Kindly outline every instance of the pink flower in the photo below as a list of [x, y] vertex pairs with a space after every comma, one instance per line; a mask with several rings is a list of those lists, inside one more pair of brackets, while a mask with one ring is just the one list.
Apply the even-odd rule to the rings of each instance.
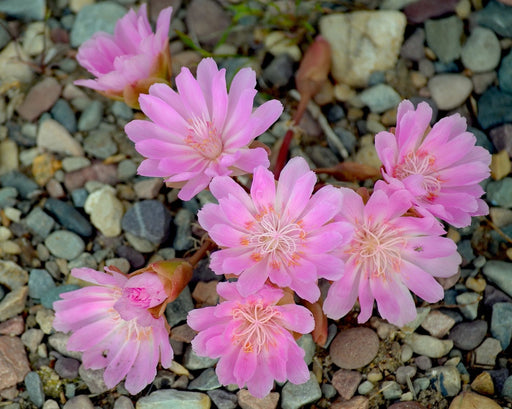
[[389, 196], [379, 187], [386, 182], [381, 181], [376, 183], [376, 189], [365, 206], [361, 197], [352, 190], [343, 188], [343, 206], [337, 219], [352, 224], [354, 228], [354, 234], [350, 242], [342, 248], [341, 255], [345, 263], [344, 275], [332, 284], [322, 307], [329, 318], [339, 319], [350, 311], [358, 297], [361, 310], [357, 321], [361, 323], [367, 321], [371, 315], [375, 298], [380, 315], [391, 323], [402, 326], [414, 319], [416, 315], [415, 305], [409, 289], [427, 302], [436, 302], [444, 297], [444, 290], [434, 277], [448, 277], [456, 274], [461, 258], [453, 241], [440, 235], [445, 233], [439, 221], [426, 212], [424, 217], [412, 217], [404, 215], [410, 207], [407, 191], [399, 191]]
[[213, 177], [251, 173], [255, 167], [261, 165], [268, 167], [269, 163], [266, 151], [262, 148], [249, 149], [248, 145], [268, 128], [282, 114], [282, 104], [276, 100], [265, 102], [252, 113], [256, 81], [255, 72], [248, 68], [243, 68], [235, 75], [228, 94], [226, 90], [225, 69], [218, 70], [217, 66], [213, 59], [208, 58], [199, 62], [196, 81], [187, 67], [176, 77], [177, 93], [165, 84], [156, 84], [151, 87], [148, 95], [141, 95], [139, 99], [142, 111], [149, 117], [150, 121], [134, 120], [126, 125], [125, 130], [129, 138], [134, 141], [136, 150], [146, 158], [138, 168], [138, 173], [145, 176], [164, 177], [169, 187], [182, 187], [178, 196], [184, 200], [188, 200], [207, 187]]
[[103, 32], [94, 33], [93, 37], [80, 46], [76, 58], [81, 65], [97, 78], [85, 80], [76, 80], [75, 84], [91, 88], [117, 99], [124, 99], [126, 103], [134, 107], [138, 107], [137, 99], [140, 92], [146, 92], [152, 83], [166, 81], [170, 76], [170, 57], [168, 43], [170, 20], [172, 10], [171, 6], [162, 10], [158, 18], [156, 32], [153, 34], [147, 15], [147, 6], [144, 2], [137, 13], [132, 9], [121, 19], [116, 23], [114, 35]]
[[242, 298], [234, 283], [221, 282], [217, 287], [218, 294], [226, 300], [218, 305], [190, 311], [187, 318], [188, 325], [200, 333], [192, 340], [192, 347], [196, 354], [220, 359], [217, 364], [216, 371], [220, 384], [237, 384], [241, 389], [245, 384], [253, 396], [263, 398], [269, 393], [273, 386], [274, 379], [279, 382], [289, 381], [298, 384], [306, 382], [310, 377], [308, 368], [304, 360], [305, 351], [298, 346], [291, 332], [297, 332], [303, 334], [311, 332], [315, 326], [312, 314], [304, 307], [293, 304], [276, 305], [283, 295], [282, 290], [265, 285], [258, 293]]
[[206, 204], [198, 214], [199, 223], [222, 249], [212, 254], [210, 266], [216, 274], [234, 274], [239, 276], [237, 284], [239, 293], [246, 296], [261, 289], [268, 278], [273, 283], [280, 287], [290, 287], [301, 297], [313, 303], [321, 296], [316, 280], [320, 277], [335, 280], [342, 275], [343, 264], [340, 258], [331, 253], [350, 237], [352, 227], [342, 223], [331, 223], [341, 206], [342, 196], [339, 190], [331, 186], [323, 187], [312, 196], [317, 177], [303, 158], [297, 157], [290, 160], [281, 173], [277, 186], [272, 173], [261, 166], [255, 169], [250, 196], [229, 177], [216, 177], [209, 187], [220, 204]]
[[129, 278], [115, 269], [106, 267], [105, 273], [86, 268], [72, 269], [72, 275], [95, 285], [62, 294], [61, 299], [53, 304], [56, 314], [53, 325], [57, 331], [72, 332], [67, 345], [67, 350], [83, 352], [82, 359], [84, 367], [94, 369], [105, 368], [104, 375], [105, 384], [111, 389], [126, 377], [125, 387], [132, 394], [138, 393], [155, 378], [159, 360], [166, 369], [171, 365], [173, 354], [169, 341], [167, 322], [164, 317], [154, 318], [147, 308], [158, 305], [168, 296], [163, 296], [163, 286], [154, 273], [145, 273]]
[[423, 207], [435, 216], [457, 227], [463, 227], [471, 224], [471, 216], [484, 215], [488, 213], [488, 207], [480, 197], [485, 191], [477, 184], [489, 176], [491, 156], [488, 151], [481, 147], [475, 146], [476, 139], [474, 135], [466, 131], [466, 121], [458, 113], [442, 119], [429, 131], [429, 123], [433, 113], [427, 103], [420, 103], [416, 111], [410, 101], [405, 100], [398, 106], [396, 134], [388, 132], [379, 132], [375, 138], [377, 153], [383, 164], [383, 177], [392, 186], [385, 188], [390, 190], [405, 189], [410, 193], [413, 204], [417, 207]]

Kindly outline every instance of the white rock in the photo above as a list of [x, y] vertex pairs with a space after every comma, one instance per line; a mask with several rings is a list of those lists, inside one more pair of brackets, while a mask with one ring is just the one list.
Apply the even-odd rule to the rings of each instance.
[[13, 41], [4, 48], [0, 54], [0, 82], [5, 82], [18, 81], [22, 83], [30, 83], [33, 77], [33, 73], [28, 63], [29, 58], [24, 51], [17, 46]]
[[375, 71], [381, 71], [390, 69], [394, 67], [402, 44], [406, 22], [405, 14], [397, 11], [385, 10], [383, 11], [359, 11], [351, 13], [333, 14], [321, 17], [320, 22], [320, 32], [331, 45], [332, 53], [332, 65], [331, 69], [333, 77], [339, 82], [358, 87], [366, 86], [371, 73]]
[[35, 56], [41, 54], [44, 50], [48, 51], [52, 44], [50, 37], [50, 32], [49, 28], [45, 22], [35, 22], [28, 25], [25, 32], [23, 40], [23, 49], [27, 54], [31, 56]]
[[473, 90], [473, 82], [468, 78], [459, 74], [441, 74], [429, 79], [428, 86], [432, 97], [440, 110], [448, 110], [453, 109], [463, 104]]
[[120, 200], [116, 197], [114, 188], [110, 186], [105, 186], [100, 189], [93, 192], [88, 196], [84, 205], [85, 212], [90, 215], [91, 223], [107, 237], [114, 237], [119, 235], [122, 229], [121, 222], [124, 210], [123, 206]]
[[74, 139], [68, 131], [58, 122], [52, 119], [46, 119], [39, 127], [37, 138], [37, 146], [49, 150], [49, 151], [63, 153], [75, 156], [83, 156], [84, 152], [80, 143]]
[[440, 340], [436, 338], [426, 335], [420, 335], [413, 333], [405, 337], [405, 343], [411, 346], [413, 352], [419, 355], [423, 355], [427, 356], [431, 358], [440, 358], [448, 354], [453, 347], [453, 340]]

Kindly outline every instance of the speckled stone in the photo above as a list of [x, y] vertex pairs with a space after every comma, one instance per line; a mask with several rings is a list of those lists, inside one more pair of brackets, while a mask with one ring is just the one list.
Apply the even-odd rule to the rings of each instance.
[[365, 327], [358, 327], [340, 331], [338, 335], [333, 340], [330, 347], [330, 354], [333, 361], [338, 367], [345, 369], [355, 369], [360, 368], [370, 363], [375, 357], [378, 351], [379, 345], [379, 339], [376, 333], [370, 329]]

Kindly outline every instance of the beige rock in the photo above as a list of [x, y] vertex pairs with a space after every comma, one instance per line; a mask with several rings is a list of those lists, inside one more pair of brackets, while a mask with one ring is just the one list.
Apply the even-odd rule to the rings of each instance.
[[48, 119], [40, 124], [37, 136], [37, 143], [38, 147], [46, 149], [53, 152], [63, 153], [75, 156], [83, 156], [84, 152], [80, 143], [74, 139], [68, 131], [58, 122], [52, 119]]
[[0, 322], [16, 316], [24, 310], [27, 296], [28, 294], [28, 286], [24, 286], [14, 290], [10, 292], [4, 297], [0, 303]]
[[511, 172], [512, 168], [510, 158], [506, 149], [492, 155], [491, 166], [490, 164], [491, 173], [491, 177], [495, 180], [499, 180], [504, 178]]
[[300, 61], [302, 54], [300, 49], [296, 43], [287, 33], [279, 31], [273, 31], [266, 36], [264, 40], [264, 44], [266, 48], [269, 52], [275, 56], [283, 54], [287, 54], [295, 61]]
[[440, 74], [430, 79], [428, 83], [428, 88], [439, 109], [444, 110], [454, 109], [464, 103], [468, 96], [470, 95], [473, 88], [473, 82], [468, 78], [459, 74]]
[[459, 395], [455, 397], [450, 405], [449, 409], [502, 409], [502, 407], [492, 399], [482, 396], [478, 394], [467, 391], [468, 392], [463, 392]]
[[34, 75], [30, 66], [25, 62], [29, 61], [29, 58], [23, 50], [18, 48], [15, 42], [11, 42], [4, 48], [0, 54], [0, 82], [5, 82], [18, 81], [22, 83], [30, 83]]
[[100, 189], [95, 191], [89, 195], [85, 203], [84, 208], [85, 212], [90, 215], [91, 223], [107, 237], [113, 237], [118, 236], [121, 232], [121, 222], [124, 211], [121, 201], [117, 198], [115, 189], [110, 186], [105, 186]]
[[69, 5], [70, 9], [75, 13], [77, 13], [84, 7], [95, 3], [95, 0], [70, 0]]
[[425, 335], [421, 335], [413, 333], [405, 337], [405, 342], [410, 345], [414, 352], [419, 355], [423, 355], [427, 356], [431, 358], [440, 358], [446, 355], [453, 347], [453, 340], [440, 340], [436, 338], [429, 336]]
[[5, 286], [12, 290], [17, 289], [27, 284], [29, 278], [28, 273], [24, 270], [17, 264], [11, 261], [0, 261], [0, 284]]
[[480, 278], [468, 277], [465, 283], [466, 287], [476, 292], [480, 293], [484, 291], [486, 287], [486, 282], [484, 278]]
[[332, 51], [332, 64], [331, 71], [334, 78], [339, 82], [358, 87], [366, 86], [371, 73], [375, 71], [384, 71], [394, 67], [402, 44], [406, 22], [405, 16], [399, 11], [359, 11], [350, 13], [326, 15], [320, 18], [320, 31], [330, 44]]
[[17, 170], [19, 166], [18, 155], [18, 148], [15, 142], [9, 139], [0, 142], [0, 175], [4, 174], [12, 170]]
[[48, 50], [52, 45], [50, 37], [50, 30], [46, 22], [39, 21], [29, 24], [26, 29], [23, 40], [23, 49], [27, 54], [31, 56], [35, 56], [41, 54], [44, 50]]
[[245, 389], [241, 389], [237, 394], [238, 398], [238, 403], [242, 409], [276, 409], [279, 399], [279, 393], [275, 392], [272, 392], [264, 398], [260, 399], [256, 398], [250, 394], [250, 392]]

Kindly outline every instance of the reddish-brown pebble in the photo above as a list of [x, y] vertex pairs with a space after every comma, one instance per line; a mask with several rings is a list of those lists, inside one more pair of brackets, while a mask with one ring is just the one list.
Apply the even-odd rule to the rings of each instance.
[[362, 377], [360, 373], [356, 371], [351, 371], [342, 369], [333, 374], [331, 383], [339, 393], [341, 397], [347, 400], [351, 399], [354, 395], [358, 387]]
[[185, 324], [178, 326], [171, 329], [171, 333], [170, 338], [175, 341], [190, 343], [197, 333], [186, 324]]
[[388, 409], [425, 409], [425, 407], [419, 403], [417, 402], [409, 401], [411, 402], [398, 402], [390, 406]]
[[216, 289], [217, 285], [217, 281], [211, 281], [206, 283], [204, 282], [198, 282], [192, 294], [193, 299], [201, 306], [212, 306], [217, 304], [219, 298]]
[[39, 117], [42, 113], [50, 109], [58, 99], [62, 88], [55, 78], [51, 77], [47, 77], [30, 89], [24, 100], [17, 110], [21, 117], [29, 121], [32, 121]]
[[357, 396], [345, 402], [338, 402], [334, 403], [331, 407], [331, 409], [368, 409], [369, 407], [369, 400], [365, 397], [361, 396]]
[[0, 336], [0, 390], [11, 387], [22, 381], [26, 375], [30, 370], [29, 363], [27, 359], [26, 352], [20, 338], [8, 336]]
[[24, 321], [21, 316], [17, 316], [10, 319], [0, 324], [0, 335], [8, 335], [13, 336], [22, 334], [24, 331]]
[[333, 362], [339, 367], [345, 369], [355, 369], [363, 367], [371, 362], [377, 354], [379, 346], [379, 339], [376, 333], [371, 329], [364, 327], [359, 327], [342, 330], [333, 340], [330, 347], [330, 354]]

